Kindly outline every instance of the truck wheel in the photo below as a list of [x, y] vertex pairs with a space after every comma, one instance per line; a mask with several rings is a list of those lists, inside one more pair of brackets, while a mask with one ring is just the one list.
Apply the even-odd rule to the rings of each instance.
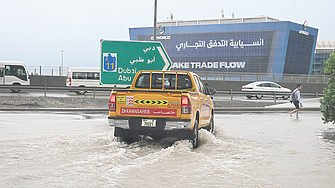
[[138, 141], [139, 140], [139, 136], [138, 135], [134, 135], [133, 133], [125, 131], [124, 129], [117, 127], [115, 127], [114, 133], [114, 137], [115, 136], [117, 141], [120, 142], [124, 142], [128, 144], [130, 144]]
[[211, 118], [208, 126], [204, 127], [204, 129], [205, 129], [212, 134], [214, 134], [214, 129], [215, 131], [214, 126], [214, 119], [212, 114], [211, 117]]
[[117, 137], [117, 140], [120, 142], [125, 142], [126, 144], [130, 144], [136, 142], [140, 141], [139, 140], [139, 136], [137, 135], [126, 135], [128, 136]]
[[212, 134], [214, 134], [215, 130], [214, 121], [213, 115], [212, 114], [209, 125], [206, 127], [206, 130], [210, 132]]
[[164, 134], [158, 133], [153, 134], [149, 135], [149, 136], [155, 140], [161, 140], [165, 138], [166, 136]]
[[196, 118], [194, 125], [193, 131], [194, 135], [194, 139], [191, 141], [193, 149], [196, 149], [197, 148], [199, 144], [198, 131], [198, 124], [199, 124], [197, 119]]

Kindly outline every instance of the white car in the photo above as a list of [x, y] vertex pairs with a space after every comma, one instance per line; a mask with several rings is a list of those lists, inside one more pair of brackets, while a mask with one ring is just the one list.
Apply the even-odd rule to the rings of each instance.
[[261, 99], [263, 96], [264, 95], [274, 95], [274, 92], [278, 93], [278, 96], [280, 96], [284, 99], [286, 100], [290, 97], [291, 91], [290, 89], [286, 88], [283, 87], [276, 83], [268, 81], [260, 81], [256, 82], [253, 82], [241, 87], [243, 88], [240, 90], [243, 92], [248, 92], [246, 96], [247, 96], [248, 99], [251, 99], [254, 95], [257, 99]]

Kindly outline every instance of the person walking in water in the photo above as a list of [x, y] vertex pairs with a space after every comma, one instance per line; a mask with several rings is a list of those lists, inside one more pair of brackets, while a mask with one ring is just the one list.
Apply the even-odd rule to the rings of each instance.
[[299, 108], [300, 110], [299, 106], [299, 104], [301, 108], [302, 106], [302, 104], [300, 95], [300, 91], [302, 87], [300, 84], [297, 84], [297, 86], [293, 92], [291, 96], [291, 100], [289, 101], [293, 102], [294, 105], [296, 109], [292, 110], [294, 111], [289, 112], [290, 116], [291, 117], [292, 117], [292, 113], [296, 113], [296, 117], [298, 120], [299, 116], [298, 114], [299, 112]]

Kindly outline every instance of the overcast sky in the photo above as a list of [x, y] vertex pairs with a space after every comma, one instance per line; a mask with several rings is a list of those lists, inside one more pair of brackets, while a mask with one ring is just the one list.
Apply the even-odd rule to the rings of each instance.
[[[98, 67], [100, 63], [99, 44], [99, 39], [124, 40], [129, 40], [128, 27], [134, 27], [153, 26], [154, 0], [0, 0], [0, 60], [23, 61], [28, 66], [42, 66], [57, 67], [61, 66], [61, 49], [65, 49], [64, 58], [64, 67], [73, 67], [77, 66], [88, 67]], [[166, 20], [170, 13], [174, 13], [174, 20], [216, 19], [221, 17], [221, 9], [224, 9], [225, 17], [230, 19], [233, 12], [236, 18], [247, 17], [253, 17], [257, 15], [263, 15], [286, 21], [291, 21], [302, 24], [306, 19], [309, 26], [319, 29], [318, 40], [335, 40], [335, 26], [332, 22], [335, 16], [335, 1], [327, 0], [246, 0], [158, 0], [157, 21]]]

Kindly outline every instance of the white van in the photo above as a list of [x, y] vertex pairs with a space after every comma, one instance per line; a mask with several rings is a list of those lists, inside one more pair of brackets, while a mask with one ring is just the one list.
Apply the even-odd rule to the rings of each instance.
[[[0, 61], [0, 85], [29, 85], [30, 83], [29, 77], [27, 71], [25, 64], [23, 62], [13, 61]], [[16, 93], [20, 91], [20, 89], [12, 89], [11, 91]]]
[[[99, 87], [100, 85], [100, 68], [84, 67], [69, 67], [67, 71], [67, 83], [66, 81], [67, 86], [86, 87]], [[74, 91], [79, 95], [84, 95], [87, 91], [85, 90], [81, 90], [83, 91]]]

